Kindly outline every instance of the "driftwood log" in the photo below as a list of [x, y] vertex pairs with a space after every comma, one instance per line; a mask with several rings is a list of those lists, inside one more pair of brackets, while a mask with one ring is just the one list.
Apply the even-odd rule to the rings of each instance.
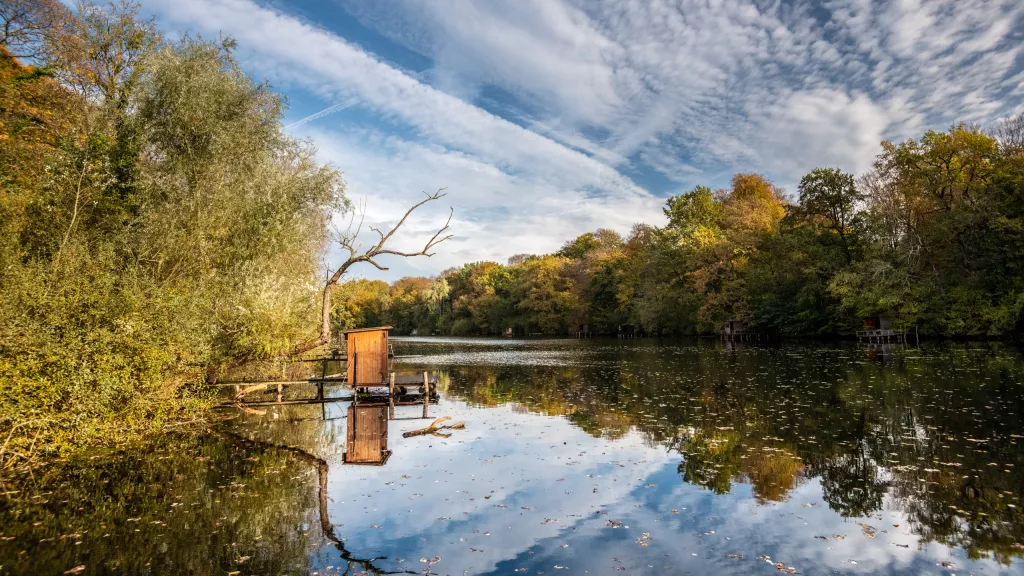
[[442, 425], [440, 424], [452, 419], [449, 415], [435, 420], [427, 427], [403, 433], [403, 437], [406, 438], [424, 435], [431, 435], [441, 437], [448, 437], [452, 434], [446, 434], [440, 432], [443, 430], [460, 430], [465, 429], [465, 423], [461, 421], [450, 425]]

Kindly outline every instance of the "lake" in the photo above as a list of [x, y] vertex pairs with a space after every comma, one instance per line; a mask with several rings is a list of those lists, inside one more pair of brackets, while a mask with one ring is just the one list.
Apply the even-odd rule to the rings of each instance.
[[[1024, 424], [1024, 362], [1018, 350], [1001, 344], [927, 344], [920, 347], [811, 344], [737, 345], [711, 341], [393, 338], [400, 372], [438, 372], [439, 401], [429, 407], [431, 417], [448, 416], [466, 428], [407, 438], [402, 433], [427, 426], [420, 406], [399, 406], [395, 421], [360, 414], [353, 453], [346, 454], [351, 414], [348, 402], [223, 410], [225, 420], [202, 430], [173, 431], [159, 441], [60, 461], [4, 481], [0, 506], [0, 574], [591, 574], [1024, 574]], [[378, 424], [387, 428], [386, 453], [377, 435], [365, 440]], [[357, 465], [358, 459], [384, 460], [383, 465]], [[295, 388], [288, 397], [309, 396], [311, 391]]]

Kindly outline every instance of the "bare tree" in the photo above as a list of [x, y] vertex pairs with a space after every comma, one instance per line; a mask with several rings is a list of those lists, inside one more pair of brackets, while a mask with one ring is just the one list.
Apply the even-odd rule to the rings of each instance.
[[364, 251], [361, 244], [356, 244], [362, 228], [362, 217], [357, 225], [349, 227], [347, 231], [338, 235], [338, 242], [348, 254], [348, 258], [335, 270], [329, 271], [322, 293], [321, 324], [319, 336], [301, 343], [289, 350], [289, 355], [301, 354], [318, 347], [331, 344], [331, 313], [332, 309], [331, 294], [332, 287], [336, 286], [353, 265], [367, 263], [382, 271], [388, 269], [377, 261], [378, 257], [386, 255], [405, 257], [425, 256], [429, 257], [433, 255], [431, 251], [439, 244], [451, 238], [450, 234], [445, 234], [449, 229], [454, 209], [451, 209], [445, 224], [434, 233], [421, 250], [414, 252], [404, 252], [387, 248], [386, 244], [402, 226], [413, 212], [425, 204], [439, 199], [445, 196], [443, 188], [432, 194], [426, 194], [426, 198], [409, 208], [396, 225], [386, 232], [373, 227], [368, 228], [379, 236], [379, 240]]
[[995, 134], [1004, 150], [1011, 154], [1024, 154], [1024, 113], [1006, 118], [999, 122], [996, 127]]
[[71, 13], [59, 0], [0, 0], [0, 44], [6, 47], [15, 57], [40, 61], [47, 60], [50, 56], [57, 37], [62, 33], [64, 28], [74, 19]]

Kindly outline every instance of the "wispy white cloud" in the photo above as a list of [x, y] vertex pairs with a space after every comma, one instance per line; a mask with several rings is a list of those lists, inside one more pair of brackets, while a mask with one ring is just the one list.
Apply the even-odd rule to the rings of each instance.
[[357, 200], [366, 200], [366, 225], [385, 226], [396, 221], [409, 205], [422, 197], [421, 191], [432, 191], [447, 186], [447, 198], [410, 219], [406, 233], [395, 237], [396, 247], [403, 249], [421, 248], [423, 242], [446, 216], [448, 204], [456, 208], [453, 224], [454, 238], [430, 260], [381, 260], [402, 273], [427, 273], [466, 262], [484, 259], [502, 261], [514, 253], [545, 253], [556, 249], [569, 238], [600, 226], [626, 231], [641, 214], [649, 220], [660, 217], [660, 200], [625, 190], [609, 189], [595, 195], [586, 191], [560, 188], [531, 173], [510, 174], [469, 154], [451, 150], [442, 146], [421, 144], [371, 131], [341, 130], [316, 130], [305, 133], [318, 143], [322, 157], [347, 167], [346, 173], [350, 194]]
[[[456, 66], [475, 81], [492, 83], [541, 101], [541, 113], [562, 119], [564, 129], [598, 126], [605, 134], [602, 144], [624, 159], [635, 155], [677, 182], [693, 167], [703, 171], [727, 162], [739, 170], [762, 171], [791, 181], [823, 160], [850, 170], [864, 169], [876, 151], [879, 139], [910, 137], [924, 127], [943, 126], [957, 120], [986, 121], [1015, 109], [1010, 93], [1019, 88], [1024, 5], [1014, 0], [826, 0], [822, 2], [765, 3], [748, 0], [625, 0], [617, 3], [574, 0], [544, 2], [542, 11], [530, 3], [408, 0], [385, 4], [363, 0], [341, 0], [347, 9], [391, 38], [436, 59], [439, 66]], [[816, 152], [799, 157], [782, 158], [779, 150]], [[826, 112], [812, 129], [807, 120], [814, 112]], [[457, 63], [447, 60], [450, 53], [462, 55]], [[569, 98], [566, 89], [588, 98]]]
[[165, 26], [235, 36], [245, 65], [286, 89], [313, 94], [330, 103], [352, 101], [371, 118], [360, 132], [330, 116], [302, 126], [321, 148], [323, 156], [345, 170], [355, 197], [368, 196], [372, 219], [382, 223], [397, 216], [420, 190], [447, 185], [457, 209], [457, 236], [445, 258], [418, 264], [428, 272], [461, 260], [502, 259], [514, 253], [550, 250], [584, 229], [605, 226], [625, 231], [633, 221], [660, 222], [659, 199], [637, 184], [653, 170], [681, 189], [699, 183], [722, 185], [733, 172], [761, 171], [786, 186], [814, 167], [828, 165], [858, 172], [868, 168], [881, 139], [901, 139], [957, 121], [986, 122], [1024, 110], [1024, 4], [1017, 0], [802, 0], [784, 3], [753, 0], [495, 0], [487, 2], [464, 0], [340, 0], [317, 7], [358, 21], [387, 38], [425, 56], [433, 67], [417, 76], [355, 44], [275, 0], [271, 9], [252, 0], [145, 0]]

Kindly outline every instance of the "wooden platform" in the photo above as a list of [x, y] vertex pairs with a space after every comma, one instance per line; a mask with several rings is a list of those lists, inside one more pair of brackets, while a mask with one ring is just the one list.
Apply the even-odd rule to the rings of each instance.
[[[405, 386], [422, 387], [423, 383], [423, 378], [421, 374], [411, 374], [409, 375], [395, 375], [393, 383], [397, 386]], [[390, 382], [384, 382], [377, 384], [357, 384], [354, 388], [372, 388], [381, 387], [385, 388], [390, 387]], [[428, 377], [428, 382], [431, 386], [437, 384], [439, 380], [437, 374], [430, 373]]]

